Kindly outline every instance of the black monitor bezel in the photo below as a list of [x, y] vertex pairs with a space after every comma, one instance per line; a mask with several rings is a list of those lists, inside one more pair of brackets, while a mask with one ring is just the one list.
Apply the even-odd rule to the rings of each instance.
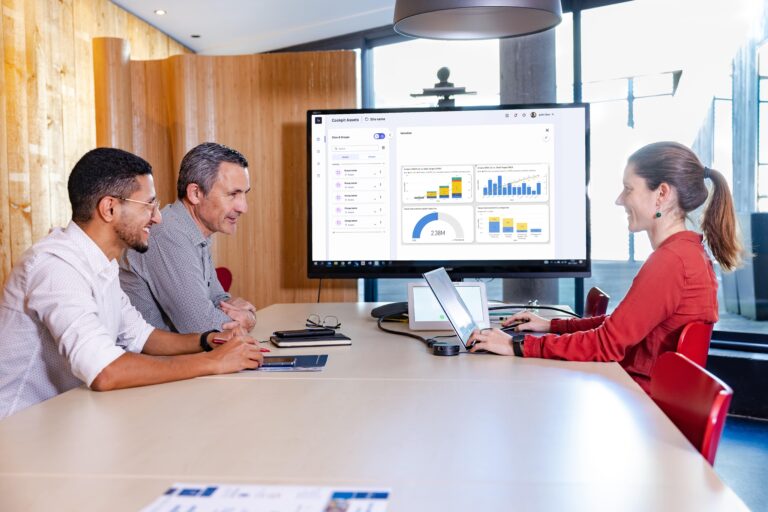
[[[420, 277], [425, 272], [443, 266], [455, 279], [487, 277], [522, 278], [548, 278], [591, 277], [591, 243], [589, 186], [590, 172], [590, 107], [588, 103], [539, 103], [535, 104], [512, 104], [485, 106], [439, 108], [326, 109], [308, 110], [306, 120], [307, 140], [307, 274], [309, 278], [401, 278]], [[583, 108], [585, 117], [585, 184], [586, 220], [586, 258], [582, 260], [497, 260], [429, 260], [345, 261], [321, 261], [315, 262], [311, 259], [312, 245], [312, 117], [318, 115], [373, 114], [431, 112], [553, 109], [560, 108]]]

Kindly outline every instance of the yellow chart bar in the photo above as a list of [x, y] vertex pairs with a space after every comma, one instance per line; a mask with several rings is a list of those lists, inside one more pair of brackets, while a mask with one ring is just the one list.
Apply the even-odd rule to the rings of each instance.
[[461, 178], [452, 178], [451, 185], [451, 195], [454, 197], [461, 197], [462, 191], [462, 182]]

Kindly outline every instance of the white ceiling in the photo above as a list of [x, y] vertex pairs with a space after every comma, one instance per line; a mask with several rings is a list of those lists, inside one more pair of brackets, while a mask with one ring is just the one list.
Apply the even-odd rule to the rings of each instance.
[[[117, 5], [146, 21], [198, 53], [215, 55], [255, 53], [277, 49], [392, 24], [395, 0], [111, 0]], [[153, 12], [158, 9], [164, 9], [168, 13], [160, 17]], [[192, 38], [191, 34], [199, 34], [201, 38]]]

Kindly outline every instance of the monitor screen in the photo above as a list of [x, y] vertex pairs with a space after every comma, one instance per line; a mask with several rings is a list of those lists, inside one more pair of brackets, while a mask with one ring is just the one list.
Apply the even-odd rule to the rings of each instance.
[[588, 276], [590, 272], [589, 207], [587, 195], [589, 149], [589, 107], [585, 103], [440, 109], [313, 110], [307, 112], [309, 229], [308, 234], [308, 277], [411, 277], [442, 265], [455, 277], [541, 277]]

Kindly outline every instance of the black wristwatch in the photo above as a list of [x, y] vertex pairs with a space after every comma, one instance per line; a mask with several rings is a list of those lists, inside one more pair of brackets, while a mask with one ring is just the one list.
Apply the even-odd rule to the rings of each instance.
[[514, 355], [518, 357], [524, 357], [524, 352], [523, 347], [525, 338], [525, 334], [516, 334], [512, 336], [512, 344]]
[[203, 351], [208, 352], [212, 351], [213, 347], [207, 342], [207, 337], [212, 333], [217, 332], [221, 332], [217, 330], [210, 330], [200, 335], [200, 347], [201, 347]]

